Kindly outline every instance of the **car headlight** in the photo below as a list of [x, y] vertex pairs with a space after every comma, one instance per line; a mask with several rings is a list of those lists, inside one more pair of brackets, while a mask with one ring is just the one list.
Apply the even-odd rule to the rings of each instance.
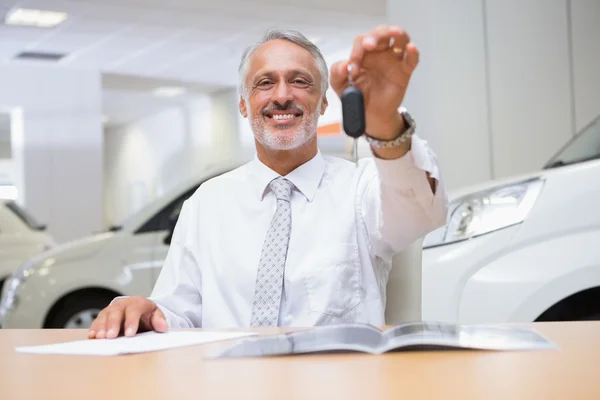
[[5, 310], [10, 309], [14, 304], [16, 300], [16, 292], [18, 288], [25, 279], [34, 272], [35, 268], [35, 262], [29, 261], [23, 264], [10, 278], [8, 278], [3, 286], [0, 303], [0, 309]]
[[528, 180], [497, 187], [465, 196], [452, 201], [449, 206], [449, 214], [447, 224], [426, 236], [424, 240], [424, 248], [454, 243], [485, 234], [523, 222], [529, 212], [533, 206], [542, 189], [544, 182], [542, 178], [534, 178]]

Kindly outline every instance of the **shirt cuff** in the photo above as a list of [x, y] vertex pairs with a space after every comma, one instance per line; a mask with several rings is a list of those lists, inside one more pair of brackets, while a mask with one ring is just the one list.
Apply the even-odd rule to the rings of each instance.
[[[428, 215], [435, 227], [441, 226], [446, 222], [448, 197], [441, 176], [436, 155], [431, 149], [426, 141], [413, 134], [410, 150], [402, 157], [390, 160], [374, 157], [381, 184], [389, 187], [405, 196], [414, 198], [423, 208]], [[427, 172], [435, 181], [435, 186], [433, 191], [427, 176]]]
[[[433, 195], [427, 177], [426, 172], [439, 183], [440, 178], [439, 168], [436, 157], [426, 141], [414, 134], [411, 139], [411, 149], [403, 156], [397, 159], [383, 159], [374, 157], [377, 168], [382, 182], [399, 189], [415, 189], [417, 195]], [[436, 188], [436, 192], [440, 184]]]

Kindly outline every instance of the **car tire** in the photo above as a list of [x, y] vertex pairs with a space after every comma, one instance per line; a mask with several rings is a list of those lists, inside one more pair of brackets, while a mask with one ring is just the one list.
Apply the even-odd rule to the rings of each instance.
[[105, 293], [90, 292], [88, 293], [82, 292], [68, 296], [62, 300], [56, 305], [56, 309], [49, 318], [46, 325], [47, 328], [56, 329], [88, 329], [91, 324], [101, 310], [108, 306], [115, 296], [112, 296]]

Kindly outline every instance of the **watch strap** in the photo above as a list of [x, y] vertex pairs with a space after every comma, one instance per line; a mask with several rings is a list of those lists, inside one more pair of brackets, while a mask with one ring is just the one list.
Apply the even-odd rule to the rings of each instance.
[[393, 148], [398, 147], [408, 141], [415, 132], [416, 128], [416, 123], [412, 117], [405, 108], [401, 108], [400, 113], [404, 119], [407, 128], [395, 138], [390, 140], [385, 140], [377, 139], [368, 135], [368, 133], [365, 133], [365, 138], [370, 145], [376, 148]]

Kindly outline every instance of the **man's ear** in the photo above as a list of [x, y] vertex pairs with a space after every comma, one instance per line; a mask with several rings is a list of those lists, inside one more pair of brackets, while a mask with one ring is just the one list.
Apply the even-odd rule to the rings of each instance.
[[324, 94], [322, 99], [322, 103], [321, 108], [320, 115], [324, 115], [325, 111], [326, 110], [328, 105], [328, 101], [326, 95]]
[[240, 112], [243, 117], [246, 118], [247, 118], [248, 114], [246, 106], [246, 103], [242, 96], [240, 96], [239, 107]]

